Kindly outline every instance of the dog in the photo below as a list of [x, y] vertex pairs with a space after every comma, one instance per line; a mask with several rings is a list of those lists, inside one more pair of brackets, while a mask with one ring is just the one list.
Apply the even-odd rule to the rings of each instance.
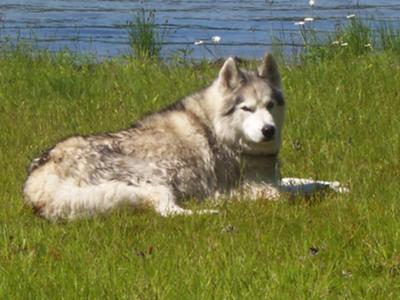
[[[130, 128], [114, 133], [108, 133], [89, 136], [74, 136], [60, 142], [32, 162], [23, 190], [25, 202], [32, 206], [36, 214], [51, 220], [80, 218], [107, 211], [127, 203], [133, 206], [145, 205], [153, 207], [161, 216], [181, 214], [190, 215], [193, 211], [181, 207], [179, 203], [188, 198], [202, 199], [209, 198], [278, 199], [282, 193], [306, 195], [322, 189], [329, 189], [339, 192], [347, 191], [337, 182], [319, 181], [291, 178], [281, 179], [278, 160], [286, 106], [281, 84], [281, 78], [276, 61], [270, 54], [266, 54], [258, 70], [245, 70], [240, 67], [237, 59], [230, 57], [225, 61], [216, 78], [210, 86], [183, 99], [163, 110], [147, 116], [133, 124]], [[202, 210], [198, 213], [213, 213], [215, 210]]]

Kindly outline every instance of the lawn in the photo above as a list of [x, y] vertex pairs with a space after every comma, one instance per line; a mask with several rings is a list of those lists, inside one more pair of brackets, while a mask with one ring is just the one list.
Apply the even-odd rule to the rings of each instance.
[[128, 208], [94, 218], [64, 223], [52, 223], [37, 217], [23, 204], [22, 189], [29, 161], [61, 139], [69, 135], [113, 131], [126, 127], [146, 113], [157, 110], [211, 82], [218, 72], [218, 64], [204, 62], [196, 64], [177, 65], [135, 60], [111, 60], [95, 63], [90, 59], [77, 58], [67, 52], [51, 55], [44, 52], [32, 55], [17, 50], [0, 56], [0, 299], [320, 299], [398, 299], [400, 295], [400, 138], [400, 56], [389, 51], [359, 55], [340, 55], [320, 60], [308, 60], [300, 64], [280, 65], [288, 109], [281, 156], [284, 177], [301, 177], [340, 181], [351, 187], [350, 194], [330, 195], [322, 198], [256, 202], [238, 201], [214, 205], [189, 203], [192, 207], [217, 206], [221, 213], [216, 215], [181, 216], [162, 218], [150, 210], [135, 210]]

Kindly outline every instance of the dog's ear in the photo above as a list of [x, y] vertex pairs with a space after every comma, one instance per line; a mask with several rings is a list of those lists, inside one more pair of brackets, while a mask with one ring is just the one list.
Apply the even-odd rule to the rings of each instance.
[[236, 88], [244, 79], [244, 75], [243, 74], [240, 70], [235, 59], [233, 57], [229, 57], [225, 62], [220, 71], [219, 74], [218, 78], [218, 82], [225, 88], [232, 89]]
[[281, 85], [281, 79], [277, 64], [274, 58], [270, 54], [266, 53], [263, 59], [263, 64], [259, 67], [258, 72], [259, 77], [260, 77], [266, 80], [276, 87], [280, 87]]

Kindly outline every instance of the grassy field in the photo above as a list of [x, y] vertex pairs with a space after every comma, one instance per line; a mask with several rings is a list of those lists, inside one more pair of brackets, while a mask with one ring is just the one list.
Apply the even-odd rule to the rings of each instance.
[[[23, 204], [21, 192], [28, 163], [43, 150], [66, 136], [116, 130], [126, 127], [146, 112], [154, 111], [210, 83], [217, 74], [219, 65], [207, 63], [190, 66], [167, 66], [151, 62], [129, 61], [107, 61], [97, 64], [75, 58], [66, 52], [53, 56], [37, 52], [33, 58], [24, 52], [16, 51], [0, 55], [0, 299], [291, 299], [398, 299], [400, 295], [400, 141], [400, 56], [390, 52], [352, 56], [341, 55], [324, 60], [305, 62], [301, 65], [281, 66], [288, 108], [281, 158], [284, 177], [306, 177], [341, 181], [351, 186], [351, 194], [330, 195], [322, 199], [272, 202], [264, 201], [252, 202], [238, 201], [219, 205], [220, 215], [163, 218], [150, 211], [121, 210], [108, 215], [67, 223], [54, 224], [37, 217]], [[190, 204], [201, 208], [210, 204]]]

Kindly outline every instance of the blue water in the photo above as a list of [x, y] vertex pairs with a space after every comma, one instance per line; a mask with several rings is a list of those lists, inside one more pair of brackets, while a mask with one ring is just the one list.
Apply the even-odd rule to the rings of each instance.
[[[30, 0], [0, 0], [0, 15], [2, 19], [0, 34], [2, 38], [7, 37], [13, 40], [34, 40], [38, 46], [54, 50], [66, 48], [83, 53], [92, 53], [100, 57], [105, 57], [129, 53], [127, 30], [126, 26], [140, 8], [156, 10], [156, 23], [161, 28], [167, 28], [165, 37], [164, 56], [171, 56], [179, 49], [191, 52], [192, 56], [197, 58], [204, 57], [235, 55], [249, 57], [258, 57], [271, 46], [271, 33], [285, 32], [283, 42], [290, 43], [299, 39], [299, 27], [293, 23], [312, 16], [315, 21], [306, 25], [322, 31], [333, 31], [336, 25], [348, 22], [346, 15], [355, 14], [359, 17], [373, 17], [380, 20], [399, 21], [400, 13], [400, 0], [315, 0], [315, 6], [310, 8], [308, 0], [275, 0], [233, 1], [224, 0], [220, 1], [198, 0], [186, 1], [173, 0], [165, 1], [160, 0], [146, 1], [112, 0]], [[220, 42], [217, 46], [211, 42], [212, 35], [222, 37]], [[203, 40], [206, 45], [194, 46], [194, 42]]]

